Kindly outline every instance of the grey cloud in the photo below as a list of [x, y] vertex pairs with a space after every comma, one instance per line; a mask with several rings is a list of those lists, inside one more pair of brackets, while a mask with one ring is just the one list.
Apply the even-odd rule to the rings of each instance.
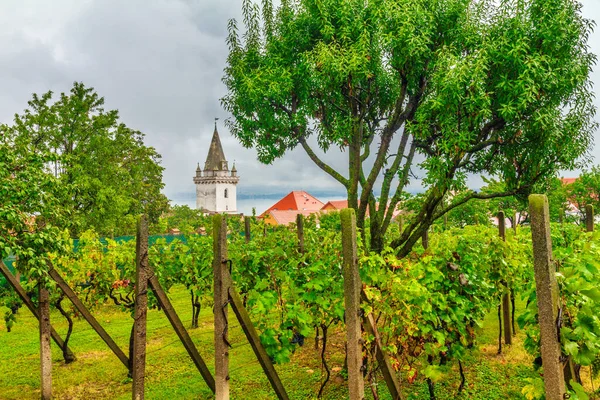
[[[106, 108], [118, 109], [124, 123], [145, 133], [147, 142], [162, 153], [167, 196], [174, 197], [195, 192], [192, 178], [197, 163], [203, 164], [214, 125], [214, 117], [220, 117], [219, 128], [225, 153], [231, 164], [235, 160], [241, 178], [238, 193], [247, 195], [255, 193], [283, 193], [296, 189], [327, 191], [343, 193], [341, 185], [317, 168], [300, 148], [267, 166], [258, 164], [254, 150], [243, 148], [227, 131], [222, 121], [228, 117], [218, 101], [226, 92], [221, 81], [228, 51], [226, 43], [227, 23], [230, 18], [240, 19], [242, 0], [127, 0], [55, 0], [48, 2], [41, 0], [2, 0], [0, 4], [0, 72], [0, 122], [10, 122], [13, 114], [23, 110], [32, 92], [68, 91], [73, 81], [82, 81], [106, 98]], [[324, 157], [333, 166], [341, 168], [346, 164], [346, 154], [332, 148]], [[584, 14], [593, 19], [600, 17], [600, 7], [596, 0], [585, 0]], [[594, 52], [600, 52], [600, 34], [596, 31], [589, 40]], [[420, 190], [420, 180], [412, 179], [409, 190]], [[594, 81], [598, 82], [600, 76], [594, 71]], [[477, 179], [471, 179], [472, 185], [479, 186]]]

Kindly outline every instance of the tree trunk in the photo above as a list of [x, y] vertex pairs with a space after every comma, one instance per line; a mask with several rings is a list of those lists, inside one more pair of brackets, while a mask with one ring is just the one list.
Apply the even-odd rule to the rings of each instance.
[[[435, 391], [435, 389], [434, 382], [429, 378], [426, 379], [427, 383], [429, 392], [430, 400], [436, 400]], [[432, 366], [433, 358], [432, 356], [428, 356], [428, 363]]]
[[383, 249], [384, 245], [384, 233], [378, 224], [378, 223], [372, 220], [370, 227], [370, 250], [377, 253], [381, 253]]
[[64, 298], [64, 292], [59, 298], [55, 304], [56, 307], [63, 316], [68, 322], [68, 329], [67, 333], [65, 337], [63, 346], [61, 349], [65, 363], [68, 364], [76, 360], [74, 356], [68, 347], [68, 343], [72, 333], [73, 329], [73, 321], [70, 315], [66, 312], [62, 306], [62, 302]]
[[326, 373], [326, 377], [319, 390], [317, 398], [321, 399], [323, 392], [324, 388], [329, 380], [330, 376], [330, 371], [327, 364], [325, 357], [327, 338], [327, 332], [328, 328], [327, 325], [321, 325], [321, 327], [323, 334], [322, 344], [321, 357], [322, 364], [325, 369]]
[[501, 305], [499, 304], [497, 309], [498, 323], [498, 350], [497, 354], [501, 354], [502, 352], [502, 320], [501, 309]]

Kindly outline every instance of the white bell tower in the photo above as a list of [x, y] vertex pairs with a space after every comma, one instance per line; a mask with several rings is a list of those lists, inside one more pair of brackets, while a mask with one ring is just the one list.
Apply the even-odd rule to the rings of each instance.
[[236, 194], [236, 185], [240, 181], [234, 164], [230, 172], [228, 167], [228, 163], [225, 158], [217, 129], [216, 120], [215, 121], [215, 127], [208, 154], [202, 171], [199, 164], [196, 170], [196, 174], [193, 180], [196, 185], [196, 208], [206, 212], [217, 213], [237, 213]]

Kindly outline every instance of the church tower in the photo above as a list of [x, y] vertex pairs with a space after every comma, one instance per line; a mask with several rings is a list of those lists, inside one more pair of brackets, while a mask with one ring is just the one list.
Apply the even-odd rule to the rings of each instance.
[[208, 154], [202, 171], [199, 164], [196, 170], [196, 174], [193, 180], [196, 185], [196, 208], [206, 212], [229, 213], [237, 213], [236, 194], [236, 186], [239, 180], [236, 169], [234, 164], [230, 172], [228, 167], [228, 163], [225, 158], [217, 129], [216, 120], [215, 127]]

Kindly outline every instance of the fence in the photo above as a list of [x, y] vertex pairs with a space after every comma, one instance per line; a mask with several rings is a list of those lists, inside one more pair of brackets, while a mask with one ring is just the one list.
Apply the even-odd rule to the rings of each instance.
[[[205, 382], [218, 400], [229, 399], [229, 353], [231, 346], [228, 340], [229, 308], [231, 308], [274, 391], [279, 399], [288, 400], [288, 394], [263, 346], [231, 278], [227, 247], [227, 225], [225, 216], [215, 215], [213, 219], [214, 338], [215, 360], [215, 372], [213, 376], [189, 335], [148, 262], [148, 225], [145, 217], [140, 218], [136, 240], [136, 280], [132, 355], [130, 360], [89, 311], [53, 266], [49, 264], [49, 276], [116, 356], [132, 373], [132, 399], [143, 399], [146, 361], [146, 318], [148, 289], [152, 290], [160, 306]], [[356, 223], [354, 209], [341, 211], [343, 271], [349, 396], [351, 400], [364, 399], [364, 390], [362, 353], [363, 349], [362, 329], [375, 339], [376, 356], [392, 399], [401, 399], [400, 384], [382, 345], [373, 315], [361, 313], [361, 302], [365, 297], [360, 279], [357, 256]], [[563, 399], [565, 392], [565, 376], [568, 383], [573, 366], [570, 360], [563, 366], [556, 323], [557, 315], [557, 287], [551, 249], [547, 198], [542, 195], [531, 195], [530, 202], [535, 274], [542, 345], [542, 354], [547, 400]], [[65, 355], [74, 359], [72, 351], [65, 348], [64, 341], [50, 324], [48, 293], [44, 285], [39, 285], [39, 305], [34, 304], [7, 265], [0, 261], [0, 272], [39, 321], [42, 400], [52, 397], [52, 384], [50, 343], [52, 339], [63, 351]], [[509, 313], [510, 291], [508, 287], [498, 311], [500, 326], [500, 347], [503, 333], [506, 345], [511, 343], [511, 328], [514, 317]], [[304, 225], [302, 216], [297, 216], [298, 251], [304, 252]], [[587, 230], [593, 230], [593, 209], [587, 208]], [[505, 230], [503, 213], [499, 213], [499, 235], [504, 238]], [[245, 241], [250, 242], [250, 220], [245, 218]], [[423, 236], [424, 248], [428, 246], [428, 235]]]

